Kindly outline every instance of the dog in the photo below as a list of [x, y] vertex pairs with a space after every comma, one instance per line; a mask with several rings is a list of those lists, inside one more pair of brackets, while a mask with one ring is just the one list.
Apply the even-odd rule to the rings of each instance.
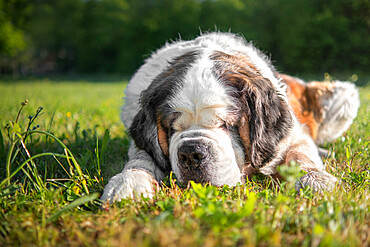
[[132, 139], [128, 154], [129, 158], [122, 172], [112, 177], [104, 189], [101, 200], [110, 202], [119, 201], [123, 198], [133, 198], [137, 196], [152, 197], [161, 181], [172, 171], [180, 183], [185, 184], [192, 181], [220, 186], [224, 185], [235, 186], [256, 172], [279, 179], [277, 166], [295, 161], [306, 174], [296, 182], [296, 190], [309, 186], [315, 191], [332, 190], [338, 180], [326, 171], [318, 152], [318, 145], [338, 138], [350, 125], [356, 116], [359, 105], [359, 97], [355, 86], [348, 82], [313, 82], [307, 83], [297, 78], [278, 73], [271, 64], [269, 58], [237, 34], [215, 32], [202, 35], [193, 40], [168, 43], [150, 56], [134, 75], [127, 86], [122, 114], [122, 119]]

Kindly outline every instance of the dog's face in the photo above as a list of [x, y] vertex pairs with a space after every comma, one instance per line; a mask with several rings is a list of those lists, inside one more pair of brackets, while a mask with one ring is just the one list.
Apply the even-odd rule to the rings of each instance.
[[245, 154], [243, 146], [237, 132], [235, 114], [236, 110], [225, 100], [219, 95], [212, 93], [200, 98], [192, 104], [189, 105], [195, 93], [185, 101], [180, 101], [175, 98], [171, 103], [177, 115], [171, 126], [173, 133], [169, 140], [169, 156], [172, 168], [177, 177], [181, 182], [185, 183], [191, 180], [197, 182], [210, 183], [217, 186], [225, 184], [232, 185], [236, 185], [237, 182], [241, 182], [241, 172], [242, 168], [245, 163]]
[[232, 185], [242, 181], [245, 168], [250, 165], [256, 168], [260, 168], [272, 160], [276, 155], [279, 143], [285, 136], [292, 124], [291, 113], [285, 99], [284, 90], [262, 75], [266, 72], [259, 70], [244, 54], [227, 54], [216, 51], [208, 53], [203, 51], [191, 51], [173, 60], [167, 68], [155, 78], [147, 90], [141, 94], [141, 109], [135, 117], [130, 129], [130, 133], [139, 148], [143, 149], [150, 154], [159, 168], [166, 173], [172, 169], [180, 182], [185, 183], [191, 180], [220, 186], [225, 184]]

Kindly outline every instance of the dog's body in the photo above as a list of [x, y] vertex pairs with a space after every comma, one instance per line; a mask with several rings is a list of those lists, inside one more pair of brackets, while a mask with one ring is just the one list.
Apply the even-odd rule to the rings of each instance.
[[136, 73], [128, 84], [122, 118], [133, 139], [129, 152], [129, 161], [122, 172], [111, 179], [104, 190], [102, 200], [113, 201], [136, 195], [152, 196], [159, 182], [173, 170], [180, 183], [186, 183], [191, 180], [218, 186], [227, 184], [233, 186], [244, 181], [245, 177], [257, 172], [270, 176], [277, 176], [276, 166], [295, 160], [307, 174], [297, 183], [297, 190], [308, 185], [317, 190], [333, 188], [337, 179], [325, 171], [316, 146], [339, 137], [349, 126], [355, 117], [359, 106], [358, 93], [352, 84], [345, 82], [319, 82], [305, 83], [296, 78], [278, 74], [274, 69], [265, 55], [236, 35], [221, 33], [205, 34], [192, 41], [180, 41], [166, 45], [153, 54]]

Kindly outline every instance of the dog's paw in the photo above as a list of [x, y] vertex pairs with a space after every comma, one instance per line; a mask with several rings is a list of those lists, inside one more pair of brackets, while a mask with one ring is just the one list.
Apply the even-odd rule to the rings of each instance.
[[295, 188], [298, 192], [302, 189], [308, 186], [314, 191], [312, 192], [327, 191], [332, 191], [337, 183], [338, 183], [338, 179], [326, 172], [321, 170], [311, 170], [307, 172], [307, 174], [300, 178], [296, 183]]
[[141, 196], [145, 197], [152, 198], [158, 186], [158, 182], [154, 179], [152, 175], [143, 170], [135, 169], [129, 169], [122, 172], [112, 177], [104, 189], [103, 195], [101, 196], [100, 201], [112, 203], [116, 201], [119, 201], [124, 198], [137, 198]]

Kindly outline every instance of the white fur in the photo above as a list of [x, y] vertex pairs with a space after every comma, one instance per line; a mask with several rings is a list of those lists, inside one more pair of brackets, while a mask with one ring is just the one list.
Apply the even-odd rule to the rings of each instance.
[[316, 143], [321, 144], [332, 141], [338, 138], [343, 132], [347, 130], [352, 123], [357, 114], [358, 109], [360, 105], [358, 92], [354, 85], [348, 82], [335, 81], [333, 84], [333, 91], [331, 96], [323, 99], [320, 105], [323, 105], [324, 113], [324, 121], [321, 123], [318, 131]]
[[217, 80], [210, 69], [212, 66], [210, 61], [207, 55], [203, 55], [188, 72], [184, 80], [185, 82], [179, 93], [178, 93], [169, 100], [169, 104], [173, 110], [183, 114], [174, 122], [174, 128], [178, 127], [178, 131], [184, 130], [192, 126], [200, 126], [203, 128], [215, 128], [220, 126], [232, 112], [230, 112], [230, 108], [236, 108], [230, 100], [226, 90]]
[[102, 201], [109, 201], [111, 204], [115, 201], [119, 201], [123, 198], [133, 198], [141, 196], [152, 198], [155, 191], [153, 182], [155, 181], [152, 176], [144, 170], [132, 169], [128, 169], [123, 172], [118, 174], [111, 178], [109, 182], [105, 188], [104, 187], [104, 192], [101, 198]]
[[[170, 144], [170, 157], [172, 168], [180, 182], [184, 182], [185, 179], [178, 164], [177, 151], [180, 146], [187, 141], [196, 140], [205, 143], [215, 151], [218, 153], [218, 157], [208, 169], [210, 175], [207, 179], [211, 184], [217, 186], [228, 185], [233, 186], [242, 181], [241, 168], [243, 164], [238, 162], [243, 161], [243, 157], [236, 157], [241, 153], [235, 153], [230, 137], [223, 131], [218, 128], [207, 129], [196, 127], [191, 127], [185, 131], [175, 133], [172, 138]], [[197, 133], [198, 137], [186, 137], [188, 136], [192, 136], [193, 133]]]
[[123, 198], [136, 198], [142, 196], [151, 198], [154, 195], [155, 189], [158, 185], [158, 181], [163, 180], [164, 175], [154, 163], [152, 159], [146, 152], [137, 149], [135, 145], [132, 142], [129, 152], [130, 161], [126, 163], [123, 171], [110, 179], [104, 190], [101, 200], [104, 202], [108, 201], [111, 203], [115, 201], [119, 201]]

